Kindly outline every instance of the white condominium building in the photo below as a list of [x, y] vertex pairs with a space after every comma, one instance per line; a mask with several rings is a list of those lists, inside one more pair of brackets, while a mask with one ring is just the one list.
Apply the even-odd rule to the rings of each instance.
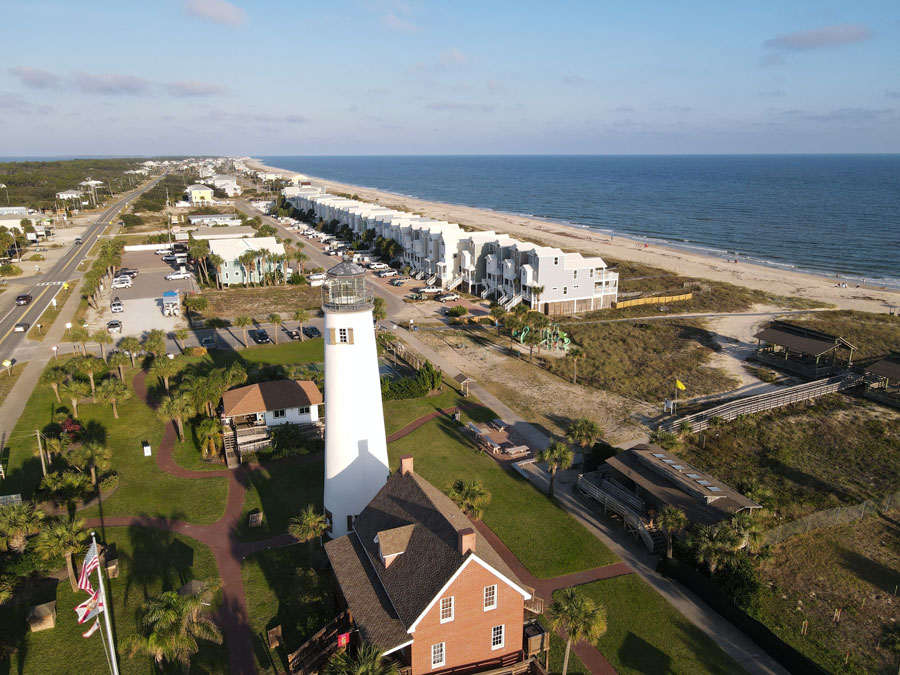
[[609, 307], [617, 298], [619, 273], [609, 270], [601, 257], [585, 257], [578, 253], [566, 253], [559, 249], [516, 240], [507, 235], [484, 231], [468, 232], [458, 225], [355, 200], [313, 191], [319, 188], [310, 188], [299, 194], [292, 194], [287, 201], [301, 211], [312, 210], [316, 218], [328, 223], [334, 221], [350, 227], [356, 237], [363, 237], [368, 230], [374, 230], [377, 236], [396, 241], [403, 249], [398, 258], [419, 278], [448, 290], [461, 286], [467, 292], [494, 300], [508, 309], [524, 302], [534, 309], [552, 315], [576, 313]]

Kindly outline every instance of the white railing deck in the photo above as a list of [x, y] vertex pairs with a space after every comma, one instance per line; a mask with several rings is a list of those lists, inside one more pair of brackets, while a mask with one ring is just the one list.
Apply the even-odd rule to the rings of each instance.
[[[610, 510], [620, 515], [627, 530], [632, 532], [641, 539], [650, 552], [654, 551], [655, 541], [645, 524], [642, 517], [630, 507], [602, 488], [587, 479], [587, 476], [594, 476], [598, 474], [579, 475], [577, 486], [580, 492], [603, 505], [605, 510]], [[610, 482], [603, 479], [603, 483]]]

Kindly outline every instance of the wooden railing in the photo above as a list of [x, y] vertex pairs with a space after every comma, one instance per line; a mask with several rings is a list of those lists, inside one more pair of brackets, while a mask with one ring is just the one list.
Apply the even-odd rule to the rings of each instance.
[[622, 518], [626, 530], [633, 533], [642, 540], [649, 551], [653, 552], [656, 546], [656, 541], [648, 529], [642, 517], [629, 506], [588, 479], [588, 475], [598, 480], [596, 474], [584, 474], [579, 476], [577, 486], [582, 494], [593, 499], [603, 505], [604, 510], [611, 510], [616, 513]]
[[340, 614], [311, 637], [296, 650], [288, 655], [288, 664], [289, 672], [295, 675], [301, 675], [317, 672], [319, 667], [337, 650], [337, 635], [349, 631], [350, 621], [349, 613], [345, 611]]
[[855, 374], [844, 374], [780, 390], [748, 397], [734, 401], [678, 419], [665, 422], [658, 427], [665, 431], [678, 431], [685, 423], [690, 424], [693, 434], [708, 428], [710, 419], [719, 418], [725, 421], [731, 421], [741, 415], [757, 413], [795, 403], [809, 400], [861, 384], [862, 376]]

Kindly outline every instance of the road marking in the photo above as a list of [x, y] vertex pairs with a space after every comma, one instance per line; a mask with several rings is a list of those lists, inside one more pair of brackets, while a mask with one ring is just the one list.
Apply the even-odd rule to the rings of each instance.
[[54, 281], [52, 282], [45, 282], [39, 283], [34, 286], [38, 287], [51, 286], [61, 285], [66, 282], [62, 281]]
[[[0, 344], [2, 344], [13, 331], [15, 326], [15, 323], [0, 339]], [[45, 287], [38, 295], [33, 302], [35, 303], [40, 300], [40, 299], [47, 291], [49, 287]], [[40, 313], [37, 317], [40, 318]]]

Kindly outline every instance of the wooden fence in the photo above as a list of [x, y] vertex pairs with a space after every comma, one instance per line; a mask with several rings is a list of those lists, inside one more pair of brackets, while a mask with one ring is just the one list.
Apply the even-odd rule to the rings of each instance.
[[719, 418], [725, 421], [731, 421], [741, 415], [756, 413], [803, 401], [811, 400], [817, 397], [834, 393], [862, 383], [862, 376], [855, 374], [844, 374], [811, 382], [780, 390], [748, 397], [734, 401], [678, 419], [665, 422], [658, 428], [670, 432], [678, 430], [686, 423], [690, 424], [693, 434], [708, 428], [710, 419]]
[[672, 302], [683, 301], [692, 299], [693, 295], [690, 291], [689, 293], [677, 295], [658, 296], [654, 296], [614, 302], [612, 303], [612, 307], [617, 309], [622, 308], [650, 304], [663, 304]]

